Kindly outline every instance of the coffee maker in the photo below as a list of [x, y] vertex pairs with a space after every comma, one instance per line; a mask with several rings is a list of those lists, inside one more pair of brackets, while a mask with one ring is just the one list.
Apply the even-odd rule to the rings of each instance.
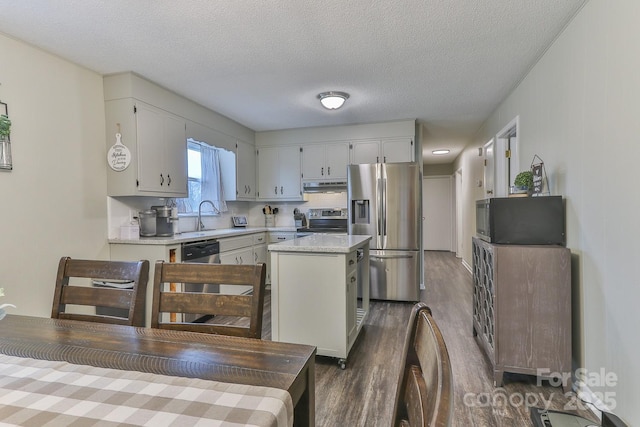
[[165, 237], [172, 237], [174, 234], [174, 230], [173, 223], [175, 219], [172, 215], [172, 208], [169, 206], [152, 206], [150, 209], [156, 211], [156, 236]]

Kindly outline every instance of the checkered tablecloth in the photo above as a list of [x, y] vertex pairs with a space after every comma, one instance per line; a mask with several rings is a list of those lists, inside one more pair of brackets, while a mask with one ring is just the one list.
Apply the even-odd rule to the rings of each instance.
[[221, 382], [102, 368], [58, 362], [0, 355], [0, 426], [56, 426], [154, 426], [268, 426], [281, 427], [293, 425], [293, 406], [291, 398], [287, 391], [274, 388], [225, 383]]

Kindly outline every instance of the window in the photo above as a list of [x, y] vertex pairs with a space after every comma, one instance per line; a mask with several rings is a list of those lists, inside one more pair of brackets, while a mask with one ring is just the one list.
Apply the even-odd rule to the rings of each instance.
[[189, 140], [187, 145], [188, 153], [187, 159], [188, 163], [188, 186], [189, 198], [177, 199], [178, 213], [197, 213], [200, 203], [204, 200], [209, 200], [214, 203], [215, 209], [209, 203], [202, 205], [202, 212], [205, 213], [217, 214], [228, 211], [226, 205], [224, 198], [218, 149], [205, 143]]

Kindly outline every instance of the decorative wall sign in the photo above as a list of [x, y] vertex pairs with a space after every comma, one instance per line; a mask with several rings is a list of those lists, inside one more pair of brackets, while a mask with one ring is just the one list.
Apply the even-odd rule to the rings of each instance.
[[[548, 186], [548, 182], [543, 160], [535, 154], [531, 164], [531, 171], [533, 175], [533, 188], [532, 195], [535, 196], [548, 195], [550, 194]], [[538, 159], [540, 163], [534, 163]]]
[[126, 146], [122, 144], [121, 139], [121, 134], [116, 132], [116, 143], [110, 148], [108, 152], [107, 159], [109, 165], [112, 170], [119, 172], [125, 170], [129, 165], [131, 161], [131, 155], [130, 151]]

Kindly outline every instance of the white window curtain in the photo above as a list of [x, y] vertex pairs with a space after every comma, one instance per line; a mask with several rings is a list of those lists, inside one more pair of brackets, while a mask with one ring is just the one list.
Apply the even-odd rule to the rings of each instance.
[[[201, 190], [201, 200], [209, 200], [213, 202], [218, 212], [227, 212], [228, 210], [224, 196], [221, 173], [219, 155], [218, 150], [206, 144], [201, 144], [201, 163], [202, 167]], [[204, 212], [213, 212], [209, 204], [204, 204], [202, 208]]]

